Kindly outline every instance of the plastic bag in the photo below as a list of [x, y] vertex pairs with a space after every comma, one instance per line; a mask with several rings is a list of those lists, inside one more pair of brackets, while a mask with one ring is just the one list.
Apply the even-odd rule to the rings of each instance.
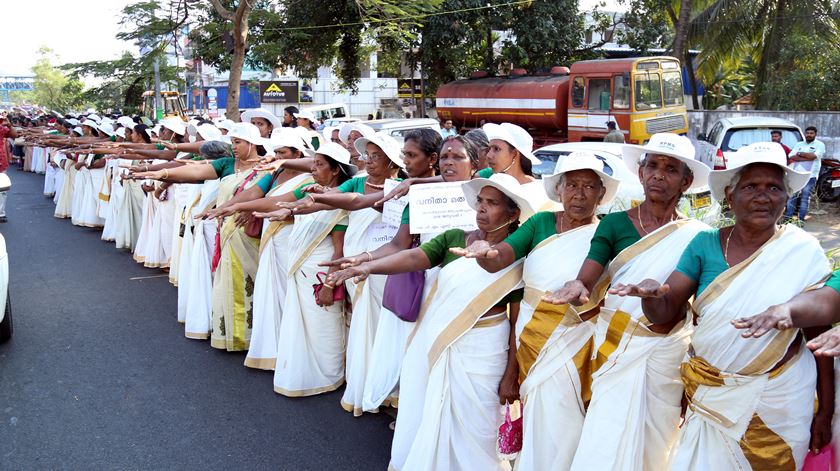
[[833, 464], [834, 452], [833, 448], [829, 445], [823, 448], [818, 454], [814, 454], [810, 451], [807, 453], [802, 470], [803, 471], [829, 471], [836, 470]]
[[[498, 457], [504, 460], [512, 460], [517, 457], [522, 448], [523, 438], [523, 433], [522, 418], [518, 401], [513, 405], [507, 403], [504, 407], [504, 420], [498, 429], [497, 450]], [[514, 414], [519, 417], [514, 420], [511, 419], [511, 408], [514, 408]]]

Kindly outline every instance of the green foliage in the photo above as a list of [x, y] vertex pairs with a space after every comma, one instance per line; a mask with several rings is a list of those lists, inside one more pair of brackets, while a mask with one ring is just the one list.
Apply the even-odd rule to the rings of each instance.
[[787, 39], [779, 52], [778, 62], [774, 71], [765, 82], [763, 91], [765, 99], [771, 109], [813, 111], [835, 111], [840, 109], [840, 48], [836, 42], [828, 41], [823, 37], [812, 34], [792, 34]]
[[535, 1], [526, 6], [519, 8], [511, 14], [510, 30], [513, 36], [504, 42], [512, 65], [525, 68], [531, 72], [546, 71], [557, 65], [568, 65], [579, 56], [579, 48], [583, 41], [584, 27], [584, 16], [578, 10], [578, 0], [556, 0], [552, 1]]
[[81, 107], [84, 103], [82, 92], [83, 85], [77, 76], [67, 75], [52, 64], [59, 59], [50, 48], [43, 47], [38, 50], [39, 58], [33, 67], [34, 81], [33, 92], [29, 95], [18, 98], [27, 98], [38, 105], [61, 112], [66, 112]]
[[628, 9], [623, 19], [625, 28], [618, 32], [617, 37], [618, 42], [625, 44], [643, 54], [649, 49], [656, 48], [668, 48], [673, 40], [674, 27], [673, 22], [668, 13], [668, 9], [673, 7], [674, 0], [631, 0], [627, 1], [621, 0], [620, 3], [626, 5]]
[[755, 70], [755, 66], [749, 57], [735, 67], [722, 67], [715, 72], [706, 84], [706, 92], [703, 98], [703, 104], [704, 108], [713, 110], [725, 105], [731, 105], [734, 101], [751, 93], [754, 88]]

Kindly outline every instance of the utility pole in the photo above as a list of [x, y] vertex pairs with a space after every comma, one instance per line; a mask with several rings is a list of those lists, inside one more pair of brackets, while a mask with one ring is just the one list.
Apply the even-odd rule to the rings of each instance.
[[154, 74], [155, 88], [154, 92], [155, 112], [155, 117], [157, 120], [161, 120], [164, 114], [161, 101], [161, 89], [160, 78], [159, 61], [159, 57], [156, 57], [154, 61]]

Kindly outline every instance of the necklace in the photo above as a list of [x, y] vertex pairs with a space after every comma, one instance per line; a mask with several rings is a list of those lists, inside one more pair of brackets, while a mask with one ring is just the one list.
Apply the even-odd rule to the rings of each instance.
[[384, 183], [380, 185], [374, 184], [366, 180], [365, 183], [365, 185], [370, 187], [374, 189], [380, 190], [384, 189]]
[[514, 220], [508, 220], [508, 221], [494, 229], [486, 232], [488, 235], [496, 232], [504, 228], [509, 226], [513, 221]]
[[[640, 227], [645, 234], [645, 235], [649, 235], [649, 232], [644, 226], [641, 219], [641, 206], [637, 206], [637, 219]], [[672, 215], [668, 222], [669, 223], [674, 221], [674, 217]]]
[[734, 231], [734, 225], [733, 227], [726, 239], [725, 244], [724, 257], [728, 264], [728, 251], [730, 240]]
[[510, 170], [516, 162], [516, 158], [514, 158], [510, 164], [504, 169], [500, 172], [498, 173], [506, 174], [508, 170]]

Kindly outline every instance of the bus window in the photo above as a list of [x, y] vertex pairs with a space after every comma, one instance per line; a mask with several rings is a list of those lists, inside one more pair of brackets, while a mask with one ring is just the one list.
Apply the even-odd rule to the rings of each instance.
[[589, 79], [589, 89], [588, 110], [609, 110], [610, 100], [610, 79]]
[[572, 89], [572, 104], [573, 108], [583, 108], [584, 104], [585, 90], [585, 79], [579, 76], [574, 78]]
[[684, 95], [683, 86], [681, 80], [681, 74], [677, 71], [673, 71], [671, 72], [665, 72], [662, 74], [664, 101], [664, 106], [674, 106], [683, 105], [684, 99]]
[[630, 85], [629, 74], [624, 74], [622, 75], [617, 75], [613, 77], [613, 109], [629, 109], [630, 105]]
[[659, 73], [640, 73], [635, 76], [635, 96], [636, 110], [644, 110], [662, 108], [661, 84]]

